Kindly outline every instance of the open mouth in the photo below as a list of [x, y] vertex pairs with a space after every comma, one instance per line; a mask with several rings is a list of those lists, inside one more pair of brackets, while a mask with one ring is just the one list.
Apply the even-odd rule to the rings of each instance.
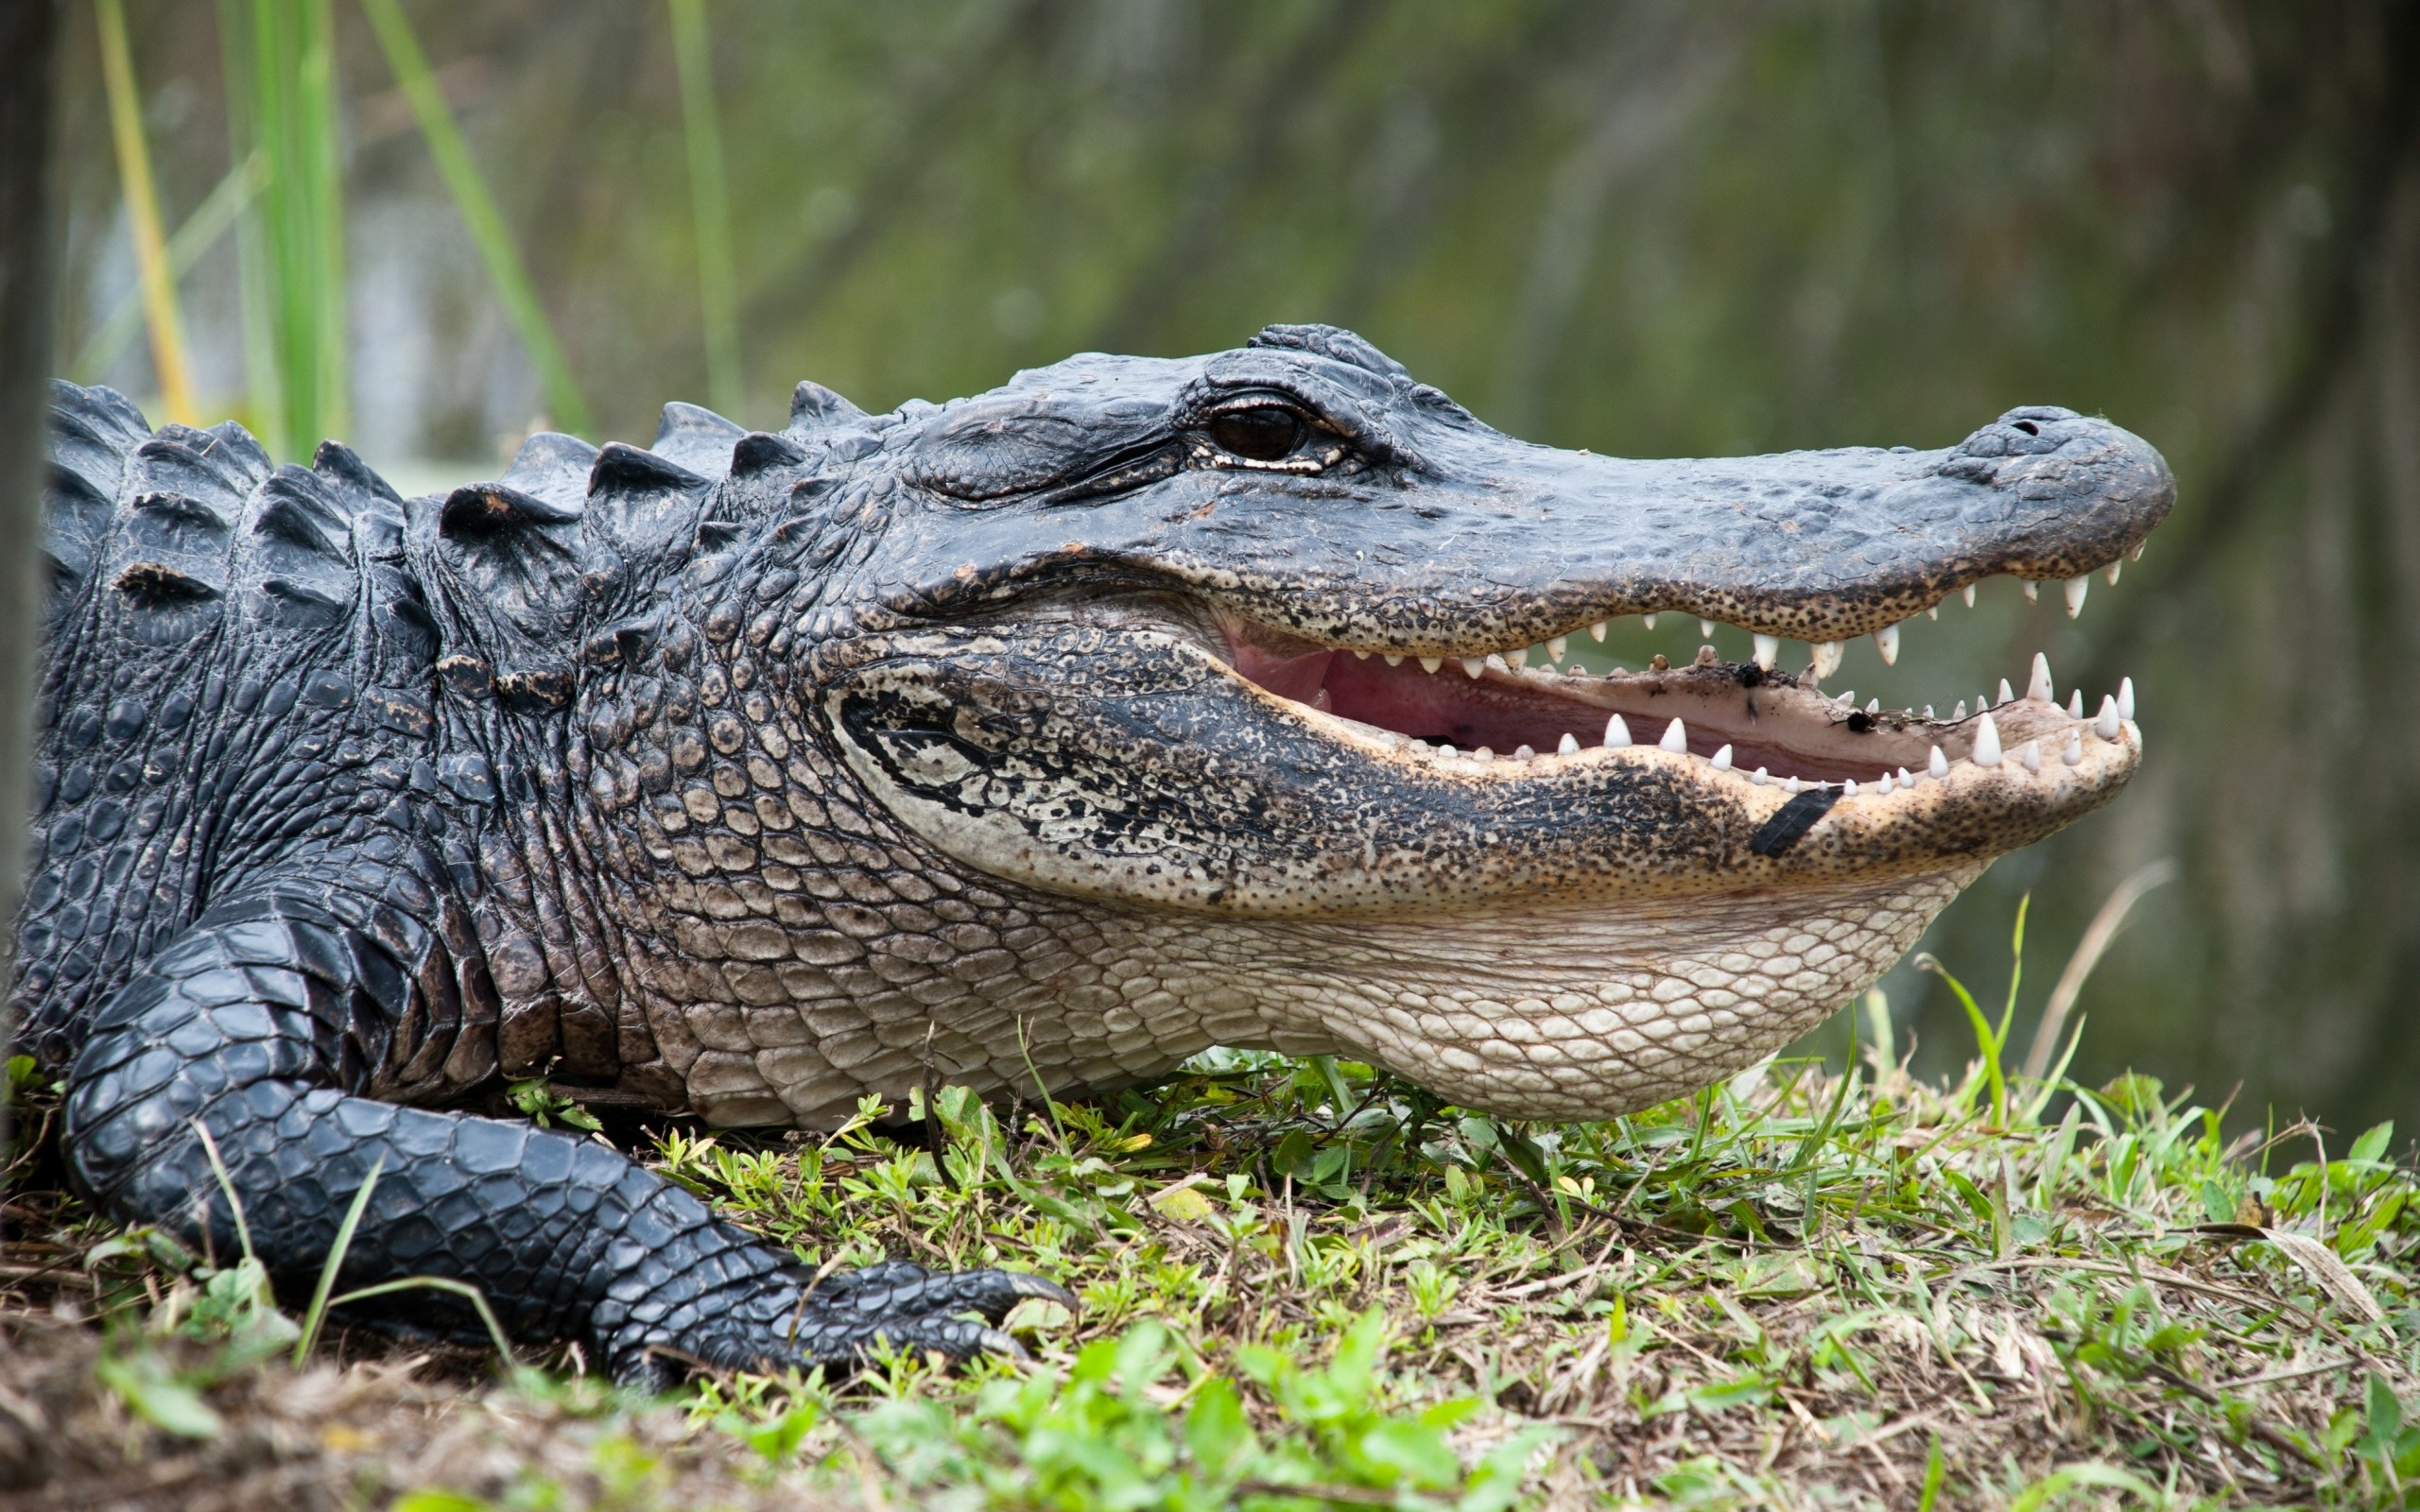
[[[1775, 669], [1778, 643], [1757, 636], [1758, 661], [1725, 662], [1710, 644], [1681, 667], [1658, 654], [1645, 669], [1596, 674], [1566, 665], [1568, 638], [1464, 657], [1428, 657], [1325, 645], [1253, 621], [1221, 619], [1234, 672], [1271, 694], [1341, 722], [1365, 740], [1458, 770], [1485, 765], [1507, 776], [1530, 768], [1542, 776], [1575, 760], [1602, 760], [1609, 751], [1646, 747], [1701, 759], [1708, 770], [1754, 786], [1887, 794], [1947, 777], [1959, 765], [2036, 774], [2123, 755], [2135, 712], [2132, 680], [2089, 704], [2080, 689], [2059, 694], [2046, 658], [2036, 655], [2021, 689], [2002, 679], [1996, 695], [1937, 708], [1886, 710], [1849, 692], [1827, 696], [1817, 677], [1838, 663], [1838, 645], [1817, 645], [1814, 663], [1796, 676]], [[1887, 659], [1895, 660], [1896, 635], [1880, 639]], [[1602, 641], [1602, 623], [1585, 628]]]

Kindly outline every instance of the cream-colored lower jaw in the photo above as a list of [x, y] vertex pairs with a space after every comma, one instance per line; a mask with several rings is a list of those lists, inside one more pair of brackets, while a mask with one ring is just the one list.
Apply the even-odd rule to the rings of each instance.
[[1267, 963], [1249, 985], [1269, 1032], [1259, 1042], [1299, 1053], [1323, 1049], [1373, 1061], [1457, 1104], [1508, 1116], [1578, 1120], [1603, 1119], [1693, 1091], [1754, 1062], [1807, 1030], [1871, 985], [1910, 948], [1928, 923], [1988, 863], [1975, 862], [1924, 876], [1724, 897], [1609, 907], [1560, 906], [1525, 913], [1405, 923], [1269, 928]]
[[691, 1034], [697, 1043], [681, 1065], [695, 1108], [714, 1124], [840, 1125], [869, 1092], [897, 1105], [929, 1079], [971, 1086], [986, 1096], [1089, 1095], [1162, 1078], [1212, 1044], [1340, 1055], [1374, 1062], [1456, 1104], [1515, 1117], [1597, 1120], [1694, 1091], [1771, 1054], [1874, 983], [1987, 863], [1978, 860], [1911, 876], [1858, 877], [1738, 893], [1442, 911], [1414, 919], [1292, 919], [1069, 905], [990, 927], [952, 928], [971, 952], [927, 975], [902, 955], [883, 955], [878, 976], [833, 955], [838, 939], [821, 939], [826, 968], [787, 967], [760, 1003], [720, 1008], [687, 998], [650, 1017], [662, 1035]]

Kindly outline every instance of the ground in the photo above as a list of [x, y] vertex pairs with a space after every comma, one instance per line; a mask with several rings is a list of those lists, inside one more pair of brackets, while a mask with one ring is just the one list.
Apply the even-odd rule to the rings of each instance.
[[[1361, 1065], [1219, 1053], [1167, 1085], [1103, 1104], [992, 1108], [944, 1088], [929, 1122], [882, 1124], [878, 1108], [838, 1136], [740, 1137], [663, 1123], [611, 1131], [736, 1218], [822, 1266], [890, 1255], [945, 1267], [1005, 1264], [1061, 1280], [1083, 1297], [1080, 1314], [1031, 1302], [1011, 1320], [1033, 1356], [952, 1372], [901, 1357], [855, 1381], [722, 1379], [647, 1400], [584, 1377], [579, 1356], [410, 1346], [339, 1324], [293, 1365], [298, 1332], [321, 1326], [314, 1297], [270, 1296], [238, 1256], [194, 1257], [153, 1236], [109, 1231], [59, 1193], [43, 1080], [15, 1063], [20, 1119], [0, 1275], [0, 1506], [677, 1509], [855, 1504], [1090, 1508], [1627, 1506], [2400, 1505], [2420, 1466], [2420, 1314], [2415, 1172], [2384, 1127], [2347, 1140], [2307, 1123], [2259, 1125], [2135, 1076], [2096, 1090], [2003, 1075], [1991, 1015], [1977, 1012], [1978, 1057], [1955, 1086], [1912, 1080], [1884, 1037], [1838, 1070], [1785, 1058], [1689, 1099], [1600, 1125], [1513, 1125], [1462, 1113]], [[516, 1100], [537, 1117], [592, 1123], [548, 1087], [525, 1084]]]

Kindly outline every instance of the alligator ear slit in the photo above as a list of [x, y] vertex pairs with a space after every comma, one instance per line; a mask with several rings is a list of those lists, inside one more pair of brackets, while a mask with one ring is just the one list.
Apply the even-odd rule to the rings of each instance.
[[570, 524], [580, 519], [579, 511], [563, 508], [499, 483], [482, 483], [455, 489], [441, 507], [439, 519], [441, 534], [456, 539], [485, 537], [517, 527]]

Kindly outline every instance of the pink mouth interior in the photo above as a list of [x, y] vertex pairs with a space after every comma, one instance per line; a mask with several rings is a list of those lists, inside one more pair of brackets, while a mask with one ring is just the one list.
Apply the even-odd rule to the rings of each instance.
[[1738, 681], [1686, 671], [1610, 676], [1486, 673], [1473, 679], [1453, 658], [1432, 674], [1409, 656], [1392, 667], [1381, 657], [1322, 649], [1293, 655], [1253, 643], [1230, 628], [1227, 636], [1236, 671], [1270, 693], [1343, 718], [1467, 752], [1484, 747], [1498, 755], [1553, 752], [1567, 732], [1582, 749], [1602, 746], [1609, 714], [1622, 713], [1634, 744], [1656, 744], [1675, 717], [1683, 720], [1689, 751], [1704, 758], [1730, 745], [1736, 770], [1813, 782], [1870, 781], [1901, 765], [1923, 766], [1931, 742], [1950, 736], [1949, 728], [1892, 730], [1799, 690], [1786, 679], [1754, 691]]

